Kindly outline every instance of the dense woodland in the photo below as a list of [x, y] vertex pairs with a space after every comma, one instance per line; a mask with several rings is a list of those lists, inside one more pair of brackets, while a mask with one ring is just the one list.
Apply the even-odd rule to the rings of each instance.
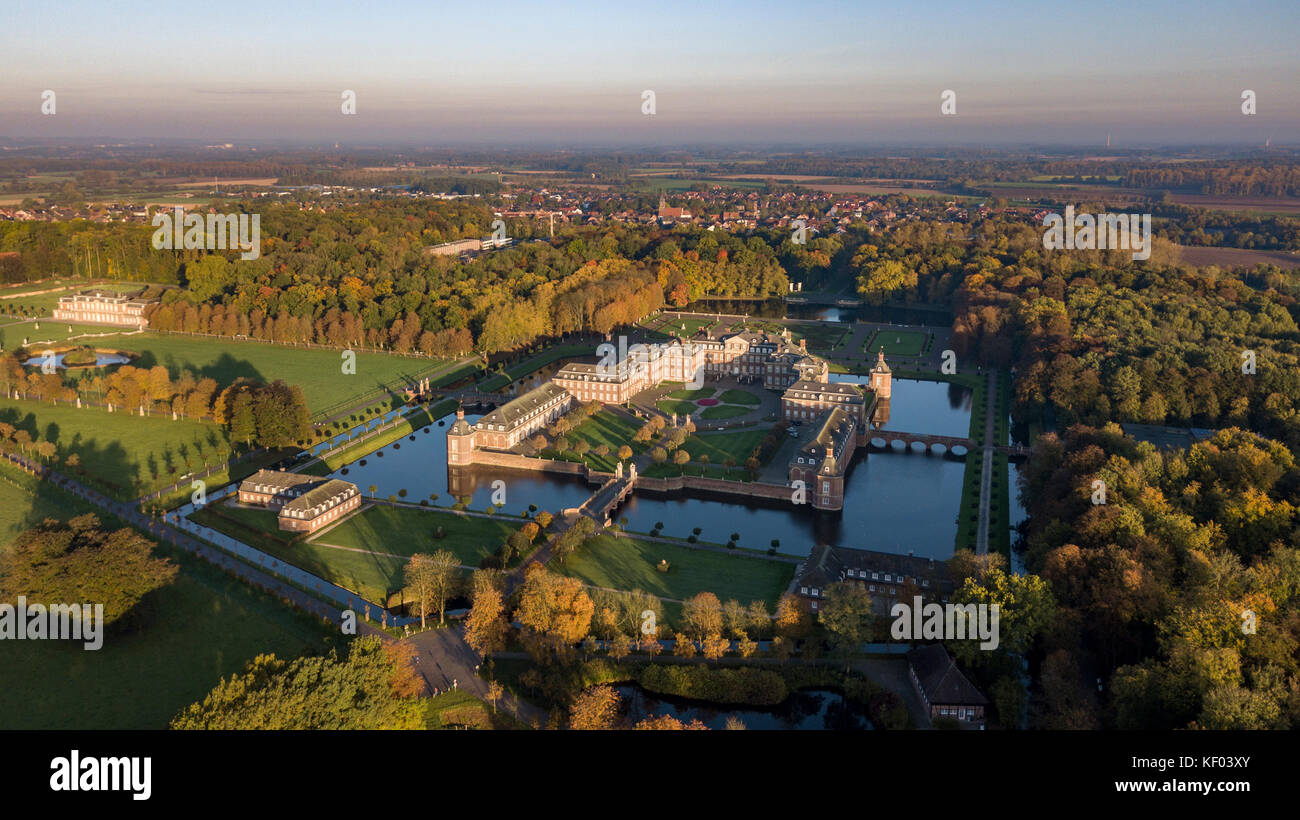
[[645, 316], [667, 303], [679, 306], [702, 296], [775, 296], [786, 292], [788, 279], [778, 256], [783, 253], [808, 269], [828, 266], [831, 254], [821, 248], [783, 249], [759, 236], [740, 237], [686, 228], [671, 232], [628, 228], [584, 229], [554, 242], [530, 242], [468, 259], [424, 255], [423, 248], [452, 239], [488, 235], [491, 216], [488, 208], [459, 202], [428, 204], [389, 202], [320, 213], [280, 203], [261, 210], [262, 257], [253, 261], [230, 261], [226, 255], [192, 251], [158, 253], [150, 248], [148, 226], [95, 226], [67, 223], [0, 223], [0, 250], [19, 252], [21, 263], [12, 274], [22, 280], [37, 272], [127, 278], [178, 284], [149, 317], [153, 328], [337, 345], [357, 345], [430, 355], [458, 355], [474, 349], [487, 353], [512, 350], [538, 339], [582, 331], [606, 332]]
[[[1041, 438], [1026, 468], [1022, 490], [1029, 504], [1026, 565], [1047, 580], [1058, 604], [1054, 626], [1043, 639], [1036, 723], [1044, 728], [1142, 728], [1275, 729], [1300, 728], [1300, 476], [1293, 454], [1280, 444], [1233, 428], [1183, 451], [1162, 452], [1126, 437], [1112, 424], [1102, 429], [1079, 426]], [[1101, 699], [1087, 682], [1096, 676], [1105, 684]]]

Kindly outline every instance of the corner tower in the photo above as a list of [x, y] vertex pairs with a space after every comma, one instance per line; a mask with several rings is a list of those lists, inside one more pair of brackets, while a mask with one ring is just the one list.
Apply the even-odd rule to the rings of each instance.
[[877, 363], [870, 372], [869, 381], [869, 387], [880, 399], [890, 399], [892, 391], [892, 373], [884, 358], [883, 350], [879, 350]]

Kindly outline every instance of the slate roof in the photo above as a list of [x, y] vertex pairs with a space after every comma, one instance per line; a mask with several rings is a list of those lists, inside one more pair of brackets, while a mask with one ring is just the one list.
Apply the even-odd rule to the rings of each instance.
[[292, 489], [301, 485], [314, 483], [320, 481], [319, 477], [303, 475], [291, 472], [262, 469], [243, 480], [240, 485], [240, 491], [244, 492], [273, 493]]
[[819, 462], [826, 456], [834, 456], [841, 448], [843, 441], [855, 431], [856, 420], [840, 407], [835, 407], [821, 417], [822, 423], [817, 435], [802, 446], [799, 454]]
[[833, 395], [847, 397], [850, 403], [865, 403], [865, 396], [858, 385], [846, 382], [829, 382], [825, 383], [802, 379], [793, 383], [786, 389], [786, 393], [799, 392], [815, 393], [821, 395]]
[[312, 488], [302, 495], [285, 504], [282, 509], [282, 514], [296, 511], [309, 512], [312, 508], [335, 499], [340, 501], [357, 494], [358, 490], [355, 484], [338, 479], [331, 479]]
[[570, 395], [565, 389], [553, 383], [549, 382], [514, 399], [481, 418], [477, 425], [481, 430], [488, 424], [505, 426], [509, 429], [514, 427], [520, 420], [557, 398]]
[[[884, 583], [901, 584], [905, 577], [926, 593], [944, 599], [952, 592], [952, 585], [946, 562], [920, 557], [827, 545], [820, 545], [815, 548], [796, 574], [795, 586], [805, 586], [822, 589], [838, 581], [851, 579]], [[926, 588], [922, 582], [927, 579], [931, 584]], [[884, 575], [892, 576], [889, 582], [884, 581]], [[872, 573], [878, 574], [880, 578], [872, 578]]]
[[984, 706], [990, 703], [956, 666], [942, 644], [929, 644], [912, 650], [908, 654], [908, 660], [927, 700], [932, 705]]

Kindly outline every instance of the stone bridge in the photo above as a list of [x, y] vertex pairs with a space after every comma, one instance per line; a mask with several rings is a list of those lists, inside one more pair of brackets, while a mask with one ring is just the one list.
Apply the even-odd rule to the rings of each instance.
[[[935, 447], [942, 447], [945, 454], [963, 457], [979, 447], [969, 438], [929, 434], [911, 433], [903, 431], [881, 429], [866, 431], [867, 447], [877, 450], [896, 450], [891, 446], [896, 442], [901, 442], [905, 445], [904, 452], [919, 452], [913, 445], [922, 444], [921, 452], [934, 452]], [[1028, 457], [1029, 448], [1019, 445], [1001, 445], [994, 448], [997, 452], [1008, 455], [1012, 460], [1021, 460]], [[953, 453], [956, 447], [963, 448], [963, 453]]]
[[636, 473], [624, 477], [620, 469], [619, 474], [604, 483], [599, 489], [578, 508], [579, 513], [589, 516], [601, 527], [609, 526], [611, 514], [632, 492], [636, 483]]
[[508, 395], [468, 390], [455, 395], [463, 406], [497, 407], [507, 402], [513, 397]]

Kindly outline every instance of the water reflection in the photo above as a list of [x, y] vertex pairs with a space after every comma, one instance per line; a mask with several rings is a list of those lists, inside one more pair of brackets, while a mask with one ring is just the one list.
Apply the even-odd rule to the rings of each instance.
[[[584, 479], [574, 477], [482, 468], [460, 469], [453, 474], [447, 469], [445, 432], [456, 416], [450, 414], [434, 423], [330, 474], [356, 484], [367, 498], [371, 495], [370, 486], [376, 486], [375, 496], [386, 498], [404, 489], [407, 493], [406, 500], [417, 504], [423, 499], [437, 506], [451, 506], [461, 496], [468, 496], [470, 509], [481, 511], [491, 503], [494, 490], [492, 481], [504, 481], [506, 502], [502, 514], [516, 515], [528, 509], [530, 504], [555, 513], [566, 507], [581, 505], [591, 492]], [[466, 419], [473, 423], [482, 417], [478, 414], [467, 414]]]
[[731, 708], [650, 693], [637, 685], [625, 684], [614, 688], [624, 698], [624, 705], [630, 722], [635, 723], [652, 716], [669, 715], [688, 723], [697, 719], [711, 729], [725, 729], [728, 718], [738, 719], [748, 730], [866, 730], [872, 728], [867, 707], [845, 699], [840, 693], [823, 689], [798, 690], [776, 707], [766, 709], [749, 707]]
[[[65, 353], [56, 353], [51, 356], [43, 355], [33, 357], [26, 360], [24, 364], [31, 367], [40, 367], [53, 358], [55, 367], [61, 369], [67, 367], [64, 363]], [[93, 366], [102, 367], [130, 363], [130, 357], [118, 354], [96, 353], [96, 358]], [[87, 363], [74, 365], [72, 367], [83, 367], [91, 366]]]

